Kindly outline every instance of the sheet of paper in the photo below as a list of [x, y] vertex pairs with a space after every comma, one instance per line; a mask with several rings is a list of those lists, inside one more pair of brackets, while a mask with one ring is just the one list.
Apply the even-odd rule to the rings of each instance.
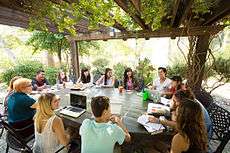
[[150, 103], [148, 104], [147, 113], [151, 114], [152, 113], [163, 113], [167, 111], [170, 111], [170, 107], [160, 104], [152, 103]]
[[161, 103], [165, 105], [170, 105], [170, 100], [163, 97], [161, 97]]
[[148, 119], [148, 115], [143, 115], [139, 117], [137, 121], [137, 122], [141, 124], [145, 127], [147, 131], [151, 133], [154, 132], [159, 131], [163, 131], [165, 129], [163, 125], [161, 124], [154, 123], [150, 123]]

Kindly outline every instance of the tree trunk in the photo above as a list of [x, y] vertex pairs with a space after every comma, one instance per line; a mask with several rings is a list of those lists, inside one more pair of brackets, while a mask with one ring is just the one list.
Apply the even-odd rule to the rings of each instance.
[[54, 67], [55, 65], [54, 58], [53, 60], [53, 55], [47, 52], [47, 65], [50, 67]]
[[189, 68], [190, 72], [187, 74], [191, 76], [187, 78], [189, 79], [188, 81], [189, 85], [192, 89], [197, 99], [206, 107], [212, 102], [213, 102], [213, 100], [210, 94], [209, 94], [204, 90], [202, 88], [202, 83], [204, 75], [205, 65], [207, 55], [209, 46], [209, 41], [210, 35], [201, 35], [203, 36], [198, 36], [198, 38], [196, 41], [194, 54], [192, 57], [191, 64], [189, 65], [193, 68]]
[[79, 68], [79, 52], [77, 42], [73, 40], [70, 41], [71, 49], [71, 67], [72, 71], [71, 75], [72, 75], [74, 80], [73, 81], [75, 82], [79, 76], [80, 73]]

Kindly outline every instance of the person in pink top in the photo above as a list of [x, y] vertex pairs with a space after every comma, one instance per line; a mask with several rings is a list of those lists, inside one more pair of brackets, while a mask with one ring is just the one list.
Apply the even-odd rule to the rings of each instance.
[[124, 73], [124, 82], [123, 80], [124, 88], [127, 90], [138, 90], [139, 88], [133, 74], [133, 72], [131, 68], [126, 68], [125, 72]]

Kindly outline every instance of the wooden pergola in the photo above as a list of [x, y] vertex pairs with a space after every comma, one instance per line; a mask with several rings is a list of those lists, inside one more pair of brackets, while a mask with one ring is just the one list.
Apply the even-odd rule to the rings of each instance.
[[[153, 31], [151, 27], [141, 16], [142, 13], [141, 0], [114, 0], [114, 2], [130, 16], [134, 22], [138, 24], [142, 29], [138, 31], [130, 31], [123, 27], [117, 20], [112, 27], [118, 30], [120, 32], [114, 32], [111, 36], [110, 28], [102, 25], [95, 31], [89, 30], [87, 16], [75, 25], [76, 30], [78, 34], [75, 38], [70, 36], [67, 38], [70, 40], [72, 51], [72, 62], [73, 70], [78, 77], [79, 75], [79, 51], [77, 42], [80, 41], [103, 40], [116, 39], [121, 39], [126, 40], [130, 38], [144, 38], [147, 40], [153, 37], [169, 37], [173, 39], [177, 37], [186, 36], [197, 36], [198, 40], [196, 46], [196, 52], [197, 56], [195, 60], [198, 62], [199, 60], [200, 67], [205, 64], [208, 49], [209, 45], [208, 40], [209, 42], [210, 35], [215, 35], [225, 27], [218, 22], [225, 18], [230, 19], [230, 0], [215, 0], [214, 5], [210, 9], [211, 13], [207, 13], [200, 16], [203, 20], [199, 20], [193, 17], [196, 15], [192, 12], [192, 8], [193, 0], [174, 0], [171, 13], [162, 18], [162, 23], [163, 27], [169, 27], [167, 28], [163, 28]], [[26, 11], [26, 7], [31, 3], [31, 0], [0, 0], [0, 24], [3, 24], [12, 26], [16, 26], [24, 28], [28, 28], [29, 24], [29, 19], [34, 16], [30, 12]], [[57, 32], [57, 27], [47, 19], [48, 29], [52, 32]], [[64, 1], [70, 4], [78, 1], [74, 0], [48, 0], [53, 3], [59, 4]], [[202, 86], [201, 85], [202, 78], [204, 74], [202, 72], [198, 77], [200, 81], [196, 84], [198, 89]], [[130, 7], [134, 8], [135, 12], [130, 14]], [[114, 14], [109, 14], [112, 16]], [[69, 34], [66, 32], [67, 36]], [[169, 18], [167, 17], [172, 16]]]

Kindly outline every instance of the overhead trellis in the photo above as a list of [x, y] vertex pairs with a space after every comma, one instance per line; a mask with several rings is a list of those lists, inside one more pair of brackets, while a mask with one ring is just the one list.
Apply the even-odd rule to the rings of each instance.
[[[72, 34], [74, 35], [79, 33], [88, 34], [95, 31], [103, 34], [108, 33], [110, 29], [107, 27], [113, 27], [123, 32], [149, 31], [151, 32], [160, 29], [186, 27], [186, 28], [195, 27], [210, 26], [214, 24], [217, 25], [222, 22], [216, 22], [225, 18], [229, 19], [230, 6], [230, 2], [225, 0], [1, 0], [0, 3], [1, 10], [0, 23], [12, 25], [16, 24], [17, 26], [28, 27], [32, 29], [37, 29], [61, 32]], [[15, 19], [20, 21], [14, 24]]]

